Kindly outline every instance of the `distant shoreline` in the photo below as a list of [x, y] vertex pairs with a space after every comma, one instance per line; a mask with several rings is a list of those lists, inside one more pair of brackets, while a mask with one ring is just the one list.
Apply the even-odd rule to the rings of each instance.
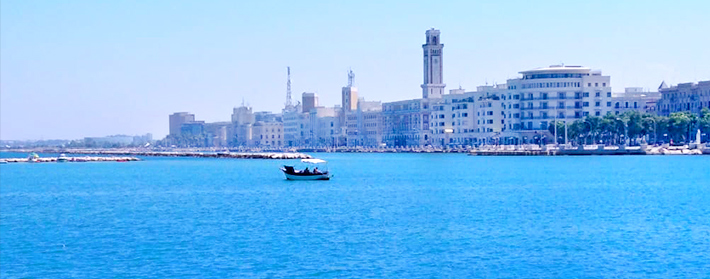
[[697, 146], [670, 146], [666, 145], [656, 146], [613, 146], [593, 145], [581, 147], [577, 146], [531, 145], [484, 146], [476, 148], [420, 148], [416, 147], [410, 148], [315, 148], [263, 149], [253, 148], [249, 149], [241, 148], [235, 149], [189, 148], [157, 149], [123, 148], [104, 149], [94, 148], [67, 149], [55, 148], [3, 149], [2, 152], [9, 152], [28, 153], [32, 152], [101, 155], [122, 155], [156, 157], [189, 157], [222, 158], [263, 159], [307, 159], [313, 157], [304, 153], [465, 153], [470, 155], [483, 156], [569, 156], [596, 155], [710, 155], [710, 148], [706, 144]]

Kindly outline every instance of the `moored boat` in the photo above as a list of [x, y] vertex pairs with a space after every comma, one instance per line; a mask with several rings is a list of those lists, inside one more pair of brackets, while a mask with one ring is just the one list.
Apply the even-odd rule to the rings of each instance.
[[37, 153], [33, 152], [31, 153], [30, 153], [27, 159], [27, 161], [31, 163], [35, 163], [39, 162], [39, 155]]
[[319, 159], [302, 159], [301, 162], [307, 166], [303, 170], [298, 170], [292, 165], [284, 165], [281, 169], [284, 173], [287, 180], [329, 180], [332, 176], [328, 170], [327, 163], [325, 160]]
[[69, 161], [69, 158], [64, 154], [60, 154], [58, 158], [57, 157], [57, 162], [65, 162]]

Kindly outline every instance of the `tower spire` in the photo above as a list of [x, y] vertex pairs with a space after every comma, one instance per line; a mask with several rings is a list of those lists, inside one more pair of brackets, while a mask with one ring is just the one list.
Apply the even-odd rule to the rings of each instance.
[[355, 76], [352, 70], [353, 69], [349, 69], [348, 76], [348, 87], [352, 87], [354, 82], [354, 78]]

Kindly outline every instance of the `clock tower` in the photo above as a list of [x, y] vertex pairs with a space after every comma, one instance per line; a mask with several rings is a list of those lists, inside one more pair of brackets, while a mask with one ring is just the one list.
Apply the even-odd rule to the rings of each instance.
[[440, 31], [433, 28], [426, 31], [426, 44], [422, 45], [423, 51], [423, 65], [424, 71], [422, 89], [422, 97], [426, 99], [433, 98], [439, 98], [444, 94], [445, 84], [443, 84], [443, 54], [442, 50], [444, 45], [440, 43]]

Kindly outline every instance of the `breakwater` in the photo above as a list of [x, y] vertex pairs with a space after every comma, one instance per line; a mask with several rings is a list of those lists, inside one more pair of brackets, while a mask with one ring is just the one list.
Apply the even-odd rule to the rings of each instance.
[[310, 159], [313, 157], [306, 154], [295, 152], [226, 152], [204, 151], [187, 151], [183, 150], [177, 151], [159, 151], [137, 150], [115, 149], [66, 149], [52, 150], [45, 149], [41, 150], [12, 150], [15, 152], [28, 153], [32, 152], [43, 153], [55, 153], [74, 154], [91, 155], [114, 156], [123, 156], [162, 157], [184, 157], [207, 158], [221, 158], [244, 159]]
[[32, 158], [33, 159], [26, 158], [3, 158], [1, 162], [10, 163], [36, 163], [59, 162], [123, 162], [140, 161], [140, 159], [133, 157], [122, 156], [118, 157], [114, 156], [107, 157], [87, 156], [82, 156], [78, 157], [63, 157], [61, 160], [60, 157], [48, 157]]

